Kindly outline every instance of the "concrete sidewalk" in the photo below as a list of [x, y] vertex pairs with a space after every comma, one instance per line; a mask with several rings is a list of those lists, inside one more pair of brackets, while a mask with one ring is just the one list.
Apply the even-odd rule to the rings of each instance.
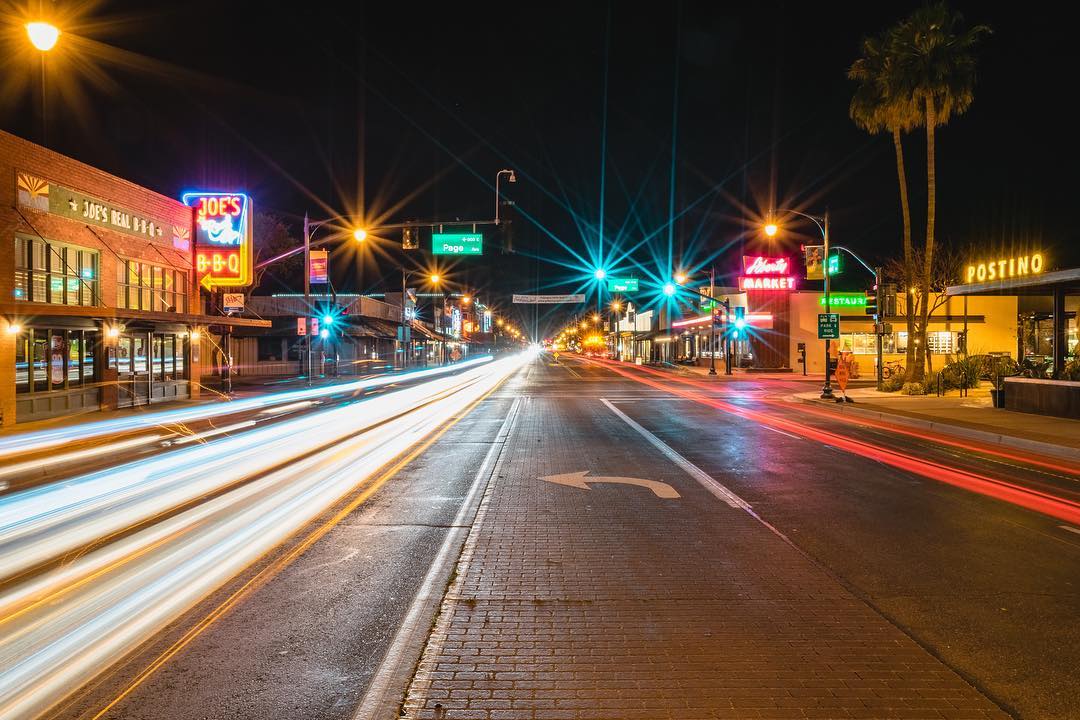
[[843, 412], [868, 413], [880, 413], [883, 419], [894, 418], [920, 424], [928, 424], [943, 432], [1029, 449], [1051, 451], [1055, 447], [1077, 451], [1064, 454], [1080, 456], [1080, 421], [1063, 418], [1015, 412], [993, 407], [987, 383], [981, 388], [971, 390], [966, 397], [961, 397], [958, 391], [951, 391], [941, 398], [935, 395], [907, 396], [896, 393], [879, 393], [873, 387], [849, 389], [848, 394], [856, 403], [840, 405], [834, 402], [820, 400], [818, 392], [798, 393], [792, 396], [794, 400], [837, 409]]
[[[506, 446], [517, 448], [499, 459], [405, 701], [405, 718], [432, 720], [520, 720], [772, 718], [1008, 718], [993, 703], [850, 592], [709, 477], [693, 474], [642, 437], [632, 424], [594, 398], [571, 401], [533, 396], [521, 413]], [[679, 493], [678, 498], [661, 497], [643, 487], [598, 483], [587, 490], [541, 480], [545, 476], [587, 470], [594, 476], [615, 476], [631, 466], [635, 476], [665, 483]]]

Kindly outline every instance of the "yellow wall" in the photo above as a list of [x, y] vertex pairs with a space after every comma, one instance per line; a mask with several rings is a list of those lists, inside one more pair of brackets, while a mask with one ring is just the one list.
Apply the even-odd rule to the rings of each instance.
[[[991, 352], [1006, 352], [1015, 358], [1017, 342], [1017, 298], [1013, 296], [972, 296], [967, 299], [969, 317], [984, 316], [984, 322], [968, 321], [968, 351], [971, 355]], [[806, 343], [808, 373], [823, 373], [825, 366], [825, 343], [817, 338], [817, 315], [825, 310], [819, 303], [821, 292], [795, 292], [791, 297], [790, 355], [792, 368], [800, 372], [798, 342]], [[929, 330], [959, 332], [963, 330], [964, 298], [950, 298], [933, 315]], [[860, 308], [846, 308], [839, 311], [841, 318], [841, 334], [860, 333], [872, 333], [874, 329], [872, 319]], [[873, 372], [875, 355], [856, 355], [861, 371], [868, 374]], [[893, 332], [906, 331], [904, 319], [901, 317], [892, 321]], [[903, 359], [902, 355], [885, 353], [885, 361]], [[934, 368], [945, 364], [934, 355]], [[903, 298], [898, 298], [899, 312], [903, 314]], [[951, 314], [956, 320], [947, 322], [942, 318]], [[941, 356], [945, 362], [951, 361], [951, 356]]]

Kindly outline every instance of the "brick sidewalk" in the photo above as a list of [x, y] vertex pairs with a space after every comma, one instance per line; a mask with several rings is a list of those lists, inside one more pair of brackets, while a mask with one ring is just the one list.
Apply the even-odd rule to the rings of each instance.
[[[996, 706], [750, 514], [719, 501], [594, 398], [560, 402], [535, 397], [524, 407], [481, 507], [405, 702], [407, 719], [516, 720], [759, 718], [1008, 718]], [[596, 484], [588, 491], [538, 481], [541, 476], [587, 469], [595, 475], [628, 475], [667, 482], [683, 497], [662, 500], [643, 487]]]

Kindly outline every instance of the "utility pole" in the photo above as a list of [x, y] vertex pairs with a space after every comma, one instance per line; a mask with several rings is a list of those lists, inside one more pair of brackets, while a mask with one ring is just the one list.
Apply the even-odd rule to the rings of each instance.
[[[831, 313], [830, 302], [829, 257], [829, 212], [827, 208], [824, 214], [823, 236], [824, 242], [824, 292], [825, 314]], [[831, 384], [830, 345], [831, 339], [825, 339], [825, 377], [820, 399], [834, 399]]]
[[306, 211], [303, 224], [304, 258], [303, 278], [304, 282], [304, 321], [307, 328], [304, 337], [304, 349], [303, 366], [307, 384], [311, 385], [311, 328], [308, 319], [310, 312], [310, 227], [308, 215]]
[[714, 298], [712, 302], [712, 316], [710, 342], [710, 366], [709, 375], [713, 376], [717, 375], [715, 362], [716, 344], [716, 328], [715, 315], [717, 304], [715, 298], [715, 268], [711, 268], [710, 277], [710, 297]]

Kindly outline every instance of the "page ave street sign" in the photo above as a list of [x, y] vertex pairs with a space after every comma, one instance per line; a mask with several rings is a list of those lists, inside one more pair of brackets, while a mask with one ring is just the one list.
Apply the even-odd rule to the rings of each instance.
[[822, 313], [818, 315], [818, 339], [839, 339], [840, 335], [839, 328], [839, 313]]
[[608, 290], [611, 292], [639, 292], [639, 280], [636, 278], [610, 278], [608, 281]]
[[434, 255], [482, 255], [483, 233], [432, 233], [432, 251]]
[[585, 294], [556, 295], [525, 295], [513, 294], [513, 304], [561, 304], [565, 303], [574, 304], [585, 302]]

